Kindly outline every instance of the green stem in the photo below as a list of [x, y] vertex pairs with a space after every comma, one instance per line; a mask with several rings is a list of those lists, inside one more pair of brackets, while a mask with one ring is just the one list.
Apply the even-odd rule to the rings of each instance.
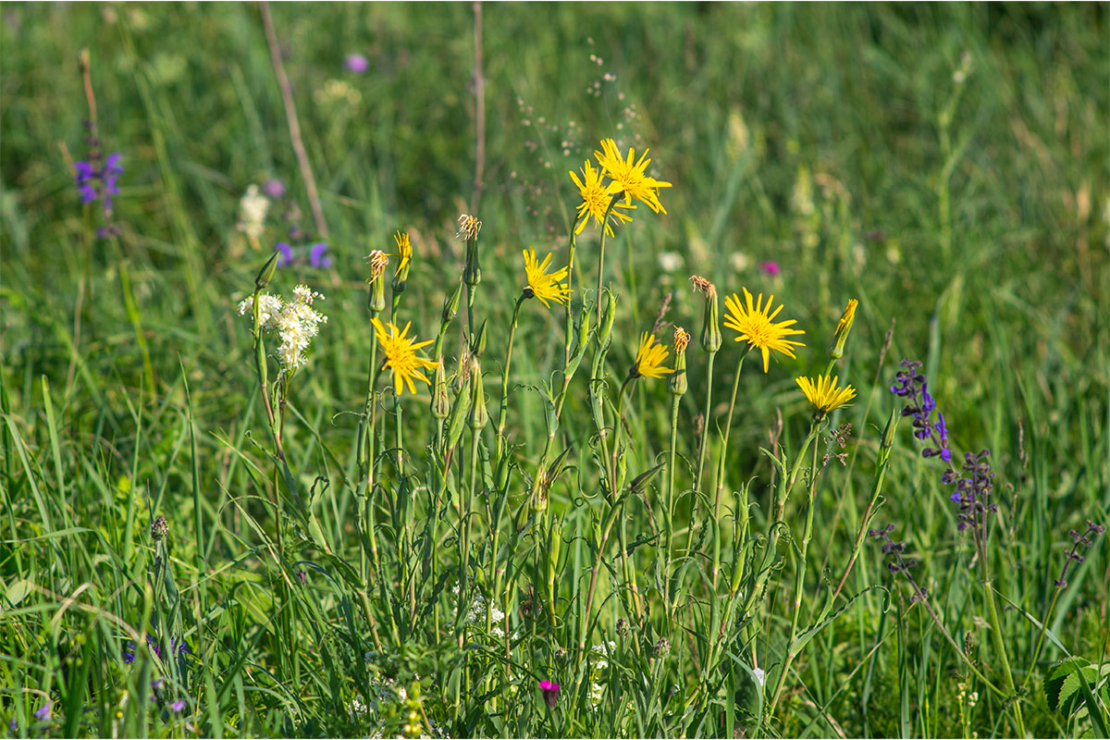
[[523, 293], [516, 302], [512, 318], [507, 344], [502, 382], [499, 417], [497, 429], [497, 438], [496, 459], [500, 465], [504, 445], [504, 430], [506, 421], [507, 409], [508, 382], [515, 334], [517, 327], [519, 311], [526, 297]]
[[1005, 645], [1001, 635], [999, 618], [991, 580], [987, 579], [983, 583], [988, 606], [988, 613], [991, 625], [991, 634], [994, 651], [998, 654], [1001, 661], [1005, 687], [1013, 701], [1014, 718], [1018, 737], [1025, 738], [1026, 734], [1023, 717], [1020, 706], [1020, 698], [1016, 696], [1016, 691]]
[[618, 193], [613, 195], [602, 221], [602, 227], [599, 251], [599, 263], [597, 279], [596, 301], [597, 305], [597, 324], [600, 328], [602, 317], [602, 306], [600, 298], [603, 280], [604, 260], [607, 234], [609, 230], [608, 221], [609, 217], [622, 194]]
[[707, 441], [709, 436], [711, 407], [713, 384], [713, 371], [716, 353], [711, 351], [708, 355], [706, 374], [706, 381], [707, 387], [705, 403], [705, 409], [703, 415], [703, 426], [697, 471], [694, 483], [694, 489], [700, 492], [703, 472], [707, 451]]
[[665, 615], [669, 622], [673, 617], [670, 596], [671, 577], [670, 572], [672, 556], [673, 523], [674, 509], [674, 484], [678, 418], [681, 396], [674, 394], [672, 404], [670, 441], [668, 457], [668, 479], [666, 493], [664, 526], [665, 534], [663, 575], [664, 581], [664, 591], [663, 596]]

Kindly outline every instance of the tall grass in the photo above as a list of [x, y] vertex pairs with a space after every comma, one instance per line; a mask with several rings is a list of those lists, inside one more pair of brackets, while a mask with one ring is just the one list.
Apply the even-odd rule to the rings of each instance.
[[[330, 267], [308, 263], [315, 225], [256, 6], [7, 6], [2, 23], [0, 476], [0, 717], [16, 735], [958, 736], [1107, 734], [1108, 566], [1100, 533], [1110, 511], [1110, 246], [1105, 15], [1101, 7], [548, 6], [483, 12], [485, 170], [476, 178], [473, 14], [468, 6], [273, 7], [273, 19], [327, 223]], [[903, 356], [920, 360], [957, 454], [990, 448], [996, 506], [981, 541], [960, 524], [937, 458], [925, 458], [890, 387]], [[568, 178], [607, 136], [650, 153], [666, 214], [640, 206], [605, 240], [592, 222], [575, 237], [578, 190]], [[328, 317], [295, 375], [282, 370], [277, 335], [255, 332], [236, 304], [263, 291], [288, 297], [300, 282], [327, 296], [313, 305]], [[774, 297], [805, 332], [796, 360], [777, 352], [767, 371], [721, 320], [724, 298], [745, 288]], [[121, 233], [100, 239], [101, 205], [82, 205], [71, 182], [90, 111], [77, 53], [86, 45], [102, 149], [125, 155], [112, 220]], [[427, 339], [428, 385], [397, 395], [371, 317]], [[525, 297], [521, 249], [530, 245], [566, 272], [573, 298], [565, 308]], [[236, 228], [243, 192], [274, 177], [288, 184], [256, 240]], [[858, 391], [852, 405], [816, 416], [794, 379], [831, 372]], [[669, 346], [665, 379], [631, 374], [642, 332]], [[694, 273], [718, 287], [722, 343], [704, 340], [707, 302], [686, 280]], [[850, 298], [860, 302], [842, 357], [829, 357], [838, 318]], [[266, 262], [295, 221], [307, 232], [288, 267]], [[483, 183], [475, 239], [455, 237], [476, 181]], [[394, 278], [397, 229], [410, 233], [414, 255], [408, 279]], [[376, 303], [365, 254], [392, 251]], [[367, 75], [343, 71], [347, 51], [367, 54]], [[676, 325], [694, 337], [683, 354], [669, 344]]]

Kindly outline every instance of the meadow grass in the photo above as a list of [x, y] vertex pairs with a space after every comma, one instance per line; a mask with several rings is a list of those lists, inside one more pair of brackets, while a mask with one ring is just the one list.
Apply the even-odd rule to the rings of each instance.
[[[484, 5], [478, 57], [472, 5], [274, 5], [272, 22], [321, 210], [314, 211], [258, 5], [5, 5], [0, 11], [0, 352], [0, 718], [13, 736], [1102, 736], [1110, 723], [1110, 565], [1100, 531], [1110, 512], [1110, 79], [1105, 5]], [[647, 190], [605, 241], [594, 220], [574, 237], [580, 192], [571, 179], [608, 137], [653, 159], [647, 174], [673, 187]], [[299, 369], [253, 307], [263, 293], [292, 298], [299, 283], [321, 294], [310, 306], [325, 315]], [[737, 343], [725, 299], [747, 289], [784, 307], [774, 321], [796, 320], [795, 355]], [[93, 118], [102, 151], [123, 154], [110, 221], [100, 200], [83, 205], [73, 177]], [[988, 448], [993, 496], [970, 475], [962, 510], [941, 474]], [[856, 390], [850, 404], [820, 413], [795, 380], [826, 375]], [[397, 358], [421, 369], [389, 332], [410, 323], [428, 381], [396, 393]], [[255, 234], [240, 201], [275, 178], [286, 185]], [[947, 430], [926, 410], [911, 370], [924, 376]], [[526, 273], [521, 251], [531, 246], [550, 274]], [[399, 276], [399, 232], [411, 239], [411, 266]], [[268, 263], [279, 241], [291, 244], [293, 264]], [[390, 259], [372, 285], [372, 249]], [[365, 55], [365, 73], [344, 67], [348, 53]], [[671, 343], [676, 326], [690, 335], [684, 352]], [[282, 331], [309, 332], [302, 313]]]

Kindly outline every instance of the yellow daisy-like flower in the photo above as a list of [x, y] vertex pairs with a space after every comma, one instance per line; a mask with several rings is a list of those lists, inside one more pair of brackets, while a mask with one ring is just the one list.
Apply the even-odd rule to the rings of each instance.
[[626, 203], [630, 204], [633, 198], [646, 204], [656, 213], [666, 213], [658, 197], [657, 189], [671, 187], [671, 183], [656, 180], [646, 174], [646, 169], [652, 160], [647, 159], [648, 150], [644, 150], [639, 160], [634, 160], [635, 150], [630, 149], [626, 159], [612, 138], [601, 141], [602, 152], [595, 151], [595, 157], [607, 176], [611, 179], [609, 190], [610, 194], [624, 192]]
[[436, 369], [436, 363], [418, 356], [417, 350], [434, 342], [430, 341], [417, 342], [415, 337], [406, 336], [411, 325], [410, 321], [400, 333], [393, 323], [384, 324], [378, 319], [373, 317], [372, 321], [377, 339], [384, 352], [386, 359], [383, 369], [387, 368], [393, 370], [395, 393], [400, 396], [406, 384], [410, 393], [415, 394], [416, 389], [412, 379], [418, 379], [430, 386], [430, 380], [423, 374], [422, 369]]
[[838, 388], [838, 377], [834, 377], [830, 380], [829, 376], [818, 375], [816, 382], [806, 377], [797, 378], [796, 381], [809, 401], [820, 415], [824, 415], [831, 411], [844, 406], [855, 397], [856, 391], [849, 385], [844, 388]]
[[777, 323], [772, 322], [784, 306], [781, 305], [771, 313], [771, 307], [774, 296], [770, 296], [764, 307], [761, 293], [753, 305], [753, 297], [747, 289], [743, 288], [746, 306], [741, 304], [739, 297], [735, 294], [726, 298], [727, 315], [724, 321], [725, 326], [739, 333], [736, 342], [747, 341], [750, 347], [759, 348], [762, 352], [764, 372], [768, 372], [770, 351], [780, 352], [792, 358], [795, 357], [791, 347], [803, 347], [803, 343], [787, 339], [788, 336], [805, 334], [802, 330], [788, 328], [797, 322], [793, 320]]
[[[601, 227], [615, 191], [611, 191], [602, 181], [604, 171], [595, 169], [587, 160], [584, 164], [582, 180], [573, 170], [569, 173], [580, 192], [582, 203], [577, 207], [578, 219], [578, 226], [575, 233], [580, 234], [592, 215], [597, 225]], [[605, 224], [606, 234], [611, 237], [614, 233], [610, 224], [621, 225], [633, 219], [618, 209], [634, 210], [636, 206], [617, 202], [609, 216], [610, 223]]]
[[552, 257], [550, 252], [541, 263], [537, 262], [534, 247], [523, 251], [527, 284], [524, 292], [527, 297], [537, 297], [546, 308], [550, 308], [549, 300], [561, 304], [566, 304], [572, 291], [561, 282], [566, 279], [568, 272], [566, 266], [548, 274], [547, 269]]
[[661, 344], [656, 343], [654, 334], [643, 332], [636, 357], [630, 372], [632, 378], [644, 377], [651, 378], [660, 378], [665, 375], [674, 373], [674, 369], [661, 366], [669, 354], [666, 347]]
[[397, 268], [395, 274], [400, 274], [404, 269], [408, 267], [411, 261], [413, 253], [409, 233], [399, 231], [394, 236], [398, 251], [399, 263]]

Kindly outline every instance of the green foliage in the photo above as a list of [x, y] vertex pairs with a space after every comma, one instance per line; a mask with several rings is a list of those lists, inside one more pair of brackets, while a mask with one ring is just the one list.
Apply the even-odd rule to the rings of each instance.
[[[476, 197], [474, 14], [471, 5], [273, 5], [273, 18], [328, 230], [330, 267], [312, 267], [307, 250], [319, 235], [257, 5], [5, 5], [0, 30], [0, 720], [17, 736], [930, 736], [1079, 735], [1106, 736], [1109, 678], [1107, 655], [1106, 543], [1098, 536], [1056, 588], [1075, 530], [1110, 514], [1110, 148], [1105, 7], [1060, 5], [832, 6], [691, 4], [484, 6], [485, 171]], [[666, 381], [626, 380], [644, 330], [666, 345], [671, 323], [701, 335], [713, 308], [687, 283], [691, 272], [711, 280], [724, 297], [745, 288], [774, 297], [806, 333], [797, 357], [750, 363], [741, 377], [734, 331], [687, 351], [687, 393], [673, 396]], [[887, 391], [902, 356], [920, 359], [959, 452], [991, 449], [998, 511], [983, 549], [960, 531], [939, 462], [893, 422], [902, 407]], [[667, 214], [640, 206], [603, 246], [593, 223], [571, 241], [578, 193], [568, 177], [609, 136], [650, 155]], [[237, 304], [259, 291], [287, 295], [298, 282], [327, 295], [304, 369], [283, 374], [276, 333], [255, 335]], [[426, 341], [425, 357], [444, 358], [443, 395], [433, 416], [431, 385], [397, 398], [369, 322], [378, 313]], [[87, 60], [103, 151], [124, 154], [109, 239], [100, 204], [80, 204], [71, 163], [86, 157], [87, 98], [78, 59]], [[818, 424], [793, 379], [825, 372], [837, 319], [850, 297], [860, 306], [836, 373], [859, 397]], [[520, 302], [524, 245], [564, 266], [574, 243], [571, 307]], [[404, 290], [368, 308], [366, 252], [392, 249], [396, 229], [410, 232], [415, 255]], [[237, 227], [243, 193], [273, 177], [287, 184], [254, 238]], [[865, 532], [890, 524], [916, 564], [913, 587]], [[468, 246], [454, 234], [476, 198], [482, 280], [463, 281]], [[371, 63], [365, 76], [343, 70], [343, 56], [358, 51]], [[297, 262], [281, 266], [269, 253], [280, 240], [292, 242]], [[537, 686], [541, 679], [561, 685], [552, 708]]]

